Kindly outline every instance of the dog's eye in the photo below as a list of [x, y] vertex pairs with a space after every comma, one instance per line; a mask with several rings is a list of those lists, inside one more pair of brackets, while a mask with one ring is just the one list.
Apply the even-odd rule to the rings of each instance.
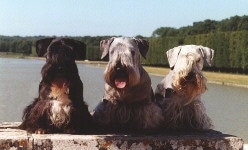
[[135, 51], [133, 49], [131, 52], [132, 56], [136, 55], [135, 54]]
[[110, 51], [109, 54], [112, 55], [114, 54], [114, 51]]
[[196, 62], [199, 63], [201, 61], [200, 57], [199, 60], [198, 58]]

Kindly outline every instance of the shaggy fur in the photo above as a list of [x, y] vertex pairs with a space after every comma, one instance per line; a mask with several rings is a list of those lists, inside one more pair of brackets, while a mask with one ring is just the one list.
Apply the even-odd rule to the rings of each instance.
[[93, 117], [101, 126], [118, 131], [135, 131], [147, 129], [154, 129], [158, 127], [163, 119], [161, 110], [154, 102], [154, 98], [153, 91], [151, 85], [151, 80], [148, 74], [143, 68], [140, 63], [140, 53], [144, 58], [148, 50], [148, 42], [144, 40], [132, 38], [120, 37], [118, 38], [110, 38], [110, 39], [101, 41], [100, 46], [102, 53], [102, 59], [109, 55], [109, 62], [106, 68], [104, 73], [105, 85], [105, 90], [102, 102], [96, 107], [94, 112]]
[[63, 39], [56, 39], [52, 41], [47, 50], [47, 57], [46, 62], [43, 67], [41, 71], [42, 77], [41, 81], [39, 85], [39, 95], [24, 111], [22, 125], [21, 123], [20, 128], [28, 131], [32, 133], [85, 133], [89, 131], [91, 124], [91, 116], [88, 111], [88, 107], [85, 103], [83, 99], [83, 84], [79, 76], [77, 67], [75, 61], [76, 55], [75, 57], [74, 49], [66, 44]]
[[202, 73], [202, 69], [205, 60], [210, 66], [212, 61], [214, 53], [212, 49], [206, 47], [194, 45], [186, 45], [182, 46], [176, 47], [167, 51], [167, 55], [168, 59], [171, 69], [168, 75], [157, 86], [155, 93], [156, 100], [163, 110], [164, 122], [163, 124], [166, 129], [171, 130], [204, 130], [211, 129], [213, 126], [211, 120], [207, 115], [205, 111], [205, 108], [200, 98], [202, 94], [206, 91], [206, 79]]

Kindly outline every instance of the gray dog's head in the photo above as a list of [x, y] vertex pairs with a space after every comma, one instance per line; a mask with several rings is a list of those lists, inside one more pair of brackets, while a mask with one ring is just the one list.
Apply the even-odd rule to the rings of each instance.
[[145, 58], [149, 47], [148, 42], [145, 40], [133, 38], [123, 37], [113, 37], [111, 38], [106, 40], [102, 40], [100, 43], [100, 49], [102, 53], [101, 59], [102, 57], [102, 59], [108, 56], [109, 56], [109, 62], [104, 73], [105, 80], [108, 84], [114, 88], [121, 89], [122, 89], [136, 85], [140, 82], [140, 73], [139, 71], [141, 66], [140, 63], [140, 54]]
[[206, 89], [206, 78], [205, 78], [202, 73], [202, 69], [205, 61], [208, 65], [211, 65], [213, 58], [214, 54], [214, 50], [210, 49], [211, 48], [195, 45], [185, 45], [183, 46], [179, 46], [169, 50], [166, 52], [171, 70], [171, 83], [170, 83], [173, 88], [178, 94], [188, 98], [189, 102], [185, 102], [185, 103], [189, 103], [195, 96], [199, 95], [205, 91]]

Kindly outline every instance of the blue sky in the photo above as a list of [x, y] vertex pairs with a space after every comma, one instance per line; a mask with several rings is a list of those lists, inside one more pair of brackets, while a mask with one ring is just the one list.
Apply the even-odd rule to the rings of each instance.
[[221, 20], [237, 15], [241, 16], [248, 15], [248, 0], [148, 0], [68, 0], [0, 0], [0, 35], [6, 35], [11, 36], [15, 35], [24, 36], [34, 36], [38, 35], [53, 36], [96, 36], [111, 35], [134, 36], [138, 35], [147, 36], [151, 36], [153, 31], [160, 27], [173, 27], [178, 28], [184, 26], [192, 25], [193, 22], [202, 21], [206, 19]]

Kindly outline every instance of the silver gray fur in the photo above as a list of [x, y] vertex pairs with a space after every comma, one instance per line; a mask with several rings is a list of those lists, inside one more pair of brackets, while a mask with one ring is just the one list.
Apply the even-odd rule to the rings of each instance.
[[[113, 37], [106, 40], [102, 40], [100, 44], [100, 49], [102, 52], [102, 59], [109, 55], [109, 61], [106, 68], [104, 72], [105, 86], [105, 90], [104, 94], [103, 99], [95, 109], [93, 116], [96, 121], [100, 124], [107, 127], [112, 128], [112, 127], [118, 130], [120, 129], [133, 130], [153, 129], [159, 127], [163, 119], [162, 114], [161, 108], [156, 105], [154, 101], [154, 97], [153, 92], [151, 85], [151, 80], [148, 74], [141, 65], [140, 60], [140, 54], [145, 58], [149, 45], [147, 41], [140, 39], [124, 37]], [[127, 86], [121, 90], [115, 86], [115, 79], [117, 72], [117, 68], [121, 68], [127, 77]]]

